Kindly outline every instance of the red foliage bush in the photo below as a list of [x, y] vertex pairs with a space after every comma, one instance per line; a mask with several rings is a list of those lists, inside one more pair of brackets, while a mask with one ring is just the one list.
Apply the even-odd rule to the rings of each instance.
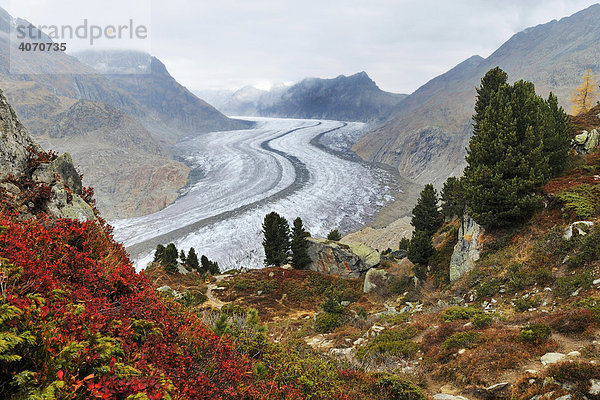
[[0, 226], [7, 227], [0, 235], [0, 283], [4, 296], [0, 301], [0, 335], [12, 335], [18, 339], [12, 348], [0, 351], [0, 398], [21, 391], [52, 393], [59, 398], [91, 398], [120, 399], [143, 392], [151, 399], [169, 398], [192, 399], [290, 399], [302, 398], [296, 389], [277, 384], [274, 380], [255, 381], [252, 372], [253, 361], [236, 353], [229, 341], [213, 334], [194, 316], [175, 303], [161, 299], [141, 274], [136, 274], [123, 247], [112, 240], [109, 229], [95, 222], [80, 222], [61, 219], [54, 223], [43, 216], [27, 222], [17, 222], [13, 216], [0, 215]]
[[566, 311], [559, 311], [552, 314], [547, 317], [548, 324], [555, 330], [564, 334], [581, 334], [587, 330], [596, 328], [598, 325], [597, 320], [589, 309], [577, 309], [576, 310]]

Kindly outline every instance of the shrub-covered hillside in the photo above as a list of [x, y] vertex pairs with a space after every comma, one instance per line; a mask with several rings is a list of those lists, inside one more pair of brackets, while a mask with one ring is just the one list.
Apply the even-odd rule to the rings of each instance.
[[418, 388], [391, 375], [371, 375], [352, 370], [310, 354], [303, 348], [284, 348], [273, 343], [266, 343], [256, 323], [244, 324], [244, 329], [225, 329], [214, 333], [195, 315], [177, 303], [159, 295], [142, 274], [136, 274], [123, 248], [112, 240], [109, 228], [96, 222], [81, 222], [63, 219], [55, 221], [41, 215], [29, 221], [21, 221], [15, 215], [1, 214], [0, 254], [2, 273], [0, 280], [0, 397], [8, 399], [82, 399], [93, 398], [116, 399], [286, 399], [303, 398], [360, 399], [367, 398], [395, 399], [402, 392], [407, 399], [423, 399]]

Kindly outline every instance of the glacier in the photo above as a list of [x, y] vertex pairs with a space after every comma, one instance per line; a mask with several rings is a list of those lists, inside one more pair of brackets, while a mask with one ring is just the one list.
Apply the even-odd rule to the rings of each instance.
[[290, 223], [297, 217], [301, 217], [307, 230], [314, 236], [325, 236], [334, 228], [346, 233], [359, 228], [370, 221], [378, 210], [394, 198], [389, 182], [394, 178], [386, 171], [352, 158], [346, 148], [366, 130], [363, 123], [317, 120], [263, 118], [253, 117], [244, 119], [256, 121], [254, 129], [209, 133], [185, 139], [175, 145], [174, 151], [190, 165], [202, 171], [201, 177], [190, 185], [176, 201], [161, 211], [140, 217], [112, 221], [115, 239], [123, 243], [131, 255], [137, 270], [145, 268], [152, 259], [155, 245], [173, 243], [180, 249], [188, 251], [190, 247], [218, 263], [222, 270], [241, 267], [258, 268], [263, 266], [264, 252], [262, 246], [262, 220], [267, 213], [275, 211], [287, 218]]

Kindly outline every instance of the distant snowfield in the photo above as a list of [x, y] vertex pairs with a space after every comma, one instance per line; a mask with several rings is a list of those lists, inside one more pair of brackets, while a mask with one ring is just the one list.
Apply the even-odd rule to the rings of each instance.
[[152, 259], [154, 249], [157, 244], [175, 243], [178, 249], [195, 248], [198, 253], [218, 262], [222, 270], [241, 267], [262, 268], [264, 256], [261, 227], [264, 216], [273, 210], [287, 218], [291, 224], [294, 218], [301, 217], [307, 230], [314, 236], [324, 236], [334, 228], [346, 233], [367, 223], [379, 209], [392, 199], [388, 183], [391, 178], [387, 172], [368, 165], [341, 158], [310, 143], [313, 138], [324, 133], [323, 142], [337, 151], [364, 129], [363, 123], [347, 123], [332, 121], [256, 118], [246, 118], [257, 122], [255, 129], [204, 134], [178, 143], [176, 149], [187, 161], [204, 172], [204, 176], [171, 205], [157, 213], [135, 218], [111, 221], [111, 225], [115, 228], [115, 238], [126, 246], [133, 258], [137, 270], [143, 269]]

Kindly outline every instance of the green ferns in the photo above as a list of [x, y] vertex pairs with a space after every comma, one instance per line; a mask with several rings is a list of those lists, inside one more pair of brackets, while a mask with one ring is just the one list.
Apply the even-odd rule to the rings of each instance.
[[577, 218], [588, 220], [599, 214], [600, 209], [597, 201], [600, 196], [600, 185], [587, 184], [583, 184], [561, 192], [557, 196], [557, 198], [564, 202], [566, 209], [574, 213]]
[[6, 304], [2, 304], [0, 307], [0, 363], [7, 363], [20, 361], [23, 353], [20, 350], [22, 346], [33, 345], [35, 344], [35, 338], [30, 331], [19, 332], [14, 328], [10, 328], [10, 322], [21, 316], [22, 312], [19, 308]]

